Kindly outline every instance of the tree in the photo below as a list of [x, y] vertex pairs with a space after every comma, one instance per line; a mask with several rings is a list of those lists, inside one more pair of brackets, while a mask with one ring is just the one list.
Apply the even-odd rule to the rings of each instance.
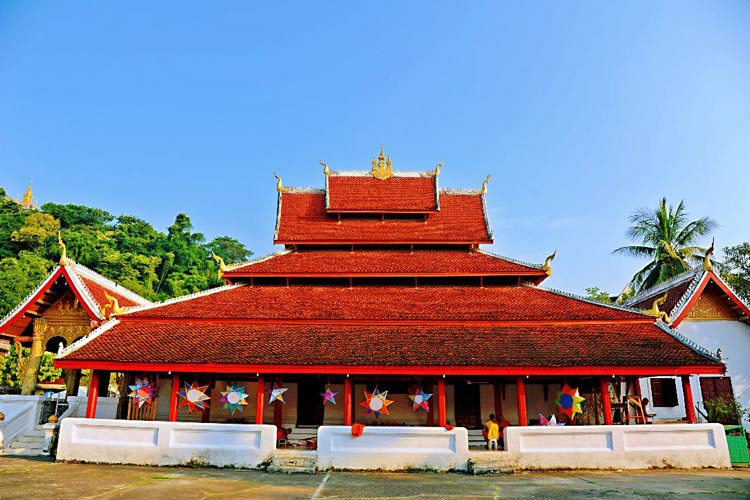
[[640, 244], [617, 248], [613, 253], [649, 258], [650, 262], [640, 270], [631, 278], [630, 285], [639, 292], [691, 269], [690, 263], [696, 264], [701, 263], [706, 249], [695, 245], [699, 239], [714, 230], [718, 225], [713, 219], [706, 217], [688, 222], [688, 217], [682, 200], [676, 208], [667, 204], [666, 198], [662, 198], [656, 210], [642, 208], [633, 213], [629, 219], [631, 224], [626, 233], [629, 238]]
[[228, 236], [220, 236], [215, 238], [209, 243], [206, 246], [209, 251], [214, 253], [223, 258], [226, 264], [241, 262], [246, 260], [254, 253], [247, 249], [242, 243], [235, 239]]
[[747, 302], [750, 302], [750, 243], [746, 242], [735, 246], [725, 247], [723, 250], [724, 260], [720, 267], [721, 271], [721, 276], [735, 291], [735, 292]]
[[27, 216], [22, 227], [11, 233], [11, 240], [24, 244], [28, 248], [33, 250], [41, 245], [47, 239], [57, 235], [60, 228], [60, 222], [51, 215], [39, 212], [34, 212]]
[[601, 290], [597, 287], [589, 287], [584, 290], [588, 293], [584, 297], [590, 300], [605, 303], [612, 303], [609, 293], [605, 291]]

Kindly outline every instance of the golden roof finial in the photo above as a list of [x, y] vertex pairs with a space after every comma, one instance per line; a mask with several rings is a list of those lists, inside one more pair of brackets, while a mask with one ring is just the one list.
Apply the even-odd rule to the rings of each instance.
[[35, 205], [33, 204], [33, 200], [32, 181], [30, 181], [29, 186], [26, 191], [21, 201], [18, 202], [21, 207], [27, 209], [31, 208], [35, 208]]
[[386, 160], [386, 157], [384, 153], [384, 148], [381, 146], [380, 156], [374, 157], [372, 161], [371, 175], [380, 180], [384, 180], [393, 176], [392, 162], [389, 155]]
[[105, 291], [105, 296], [108, 302], [101, 310], [104, 316], [106, 316], [106, 311], [108, 307], [110, 310], [110, 315], [117, 315], [121, 314], [125, 312], [125, 308], [120, 307], [119, 304], [118, 299], [110, 295]]
[[58, 231], [58, 245], [60, 249], [61, 255], [60, 253], [59, 265], [64, 266], [68, 265], [69, 263], [67, 257], [66, 250], [66, 246], [63, 241], [61, 237], [61, 233], [62, 232]]
[[664, 304], [666, 300], [668, 293], [665, 293], [664, 295], [654, 300], [650, 309], [641, 310], [645, 313], [655, 317], [665, 323], [670, 323], [671, 319], [667, 312], [660, 310], [660, 306]]
[[217, 255], [212, 250], [212, 256], [215, 261], [220, 264], [219, 265], [218, 278], [221, 279], [224, 273], [225, 272], [229, 270], [224, 261], [223, 258]]
[[441, 167], [443, 166], [445, 162], [443, 161], [442, 161], [437, 164], [436, 165], [434, 170], [432, 173], [432, 175], [436, 177], [439, 176]]
[[556, 250], [546, 258], [543, 267], [543, 269], [546, 273], [548, 277], [553, 275], [552, 274], [552, 270], [551, 265], [552, 259], [553, 261], [556, 256]]
[[278, 192], [286, 192], [290, 189], [282, 186], [282, 180], [280, 176], [274, 172], [274, 175], [277, 181], [277, 185], [276, 188]]
[[488, 175], [484, 181], [483, 181], [481, 189], [481, 194], [487, 194], [487, 185], [491, 178], [491, 174], [489, 175]]
[[714, 249], [715, 238], [712, 238], [712, 243], [710, 247], [706, 251], [704, 257], [703, 265], [703, 269], [707, 271], [713, 271], [714, 267], [711, 261], [710, 256], [714, 253], [715, 247]]
[[323, 172], [325, 175], [329, 175], [330, 174], [330, 170], [327, 163], [321, 160], [320, 161], [320, 165], [324, 167]]

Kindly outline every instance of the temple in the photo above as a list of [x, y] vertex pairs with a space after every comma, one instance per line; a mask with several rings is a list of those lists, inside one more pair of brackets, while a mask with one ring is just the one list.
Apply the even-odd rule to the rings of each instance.
[[[382, 151], [365, 171], [334, 171], [323, 163], [324, 190], [285, 187], [277, 175], [278, 204], [274, 240], [283, 250], [241, 265], [220, 265], [227, 286], [157, 304], [126, 303], [96, 330], [66, 347], [54, 362], [67, 370], [92, 369], [87, 416], [95, 417], [98, 387], [111, 371], [124, 373], [134, 399], [152, 412], [120, 411], [120, 418], [266, 424], [295, 429], [331, 425], [459, 426], [478, 430], [489, 413], [504, 415], [512, 424], [523, 426], [566, 410], [572, 424], [610, 424], [627, 418], [622, 399], [639, 391], [638, 378], [653, 376], [681, 377], [685, 401], [691, 401], [689, 375], [724, 374], [725, 366], [715, 354], [701, 348], [650, 314], [623, 307], [602, 304], [539, 286], [552, 272], [553, 253], [541, 266], [496, 255], [480, 248], [494, 242], [486, 208], [489, 176], [477, 191], [439, 188], [440, 165], [428, 172], [398, 172]], [[681, 418], [695, 423], [692, 403]], [[587, 401], [583, 412], [570, 408]]]

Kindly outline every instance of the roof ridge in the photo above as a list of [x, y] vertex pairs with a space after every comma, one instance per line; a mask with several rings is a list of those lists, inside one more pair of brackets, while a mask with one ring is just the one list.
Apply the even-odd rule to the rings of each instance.
[[129, 308], [118, 316], [125, 316], [134, 313], [154, 309], [200, 297], [206, 296], [225, 291], [231, 289], [246, 286], [243, 284], [227, 284], [225, 285], [181, 296], [168, 299], [164, 301]]
[[111, 319], [90, 332], [87, 335], [71, 344], [65, 348], [55, 356], [55, 359], [60, 359], [74, 352], [118, 324], [119, 324], [119, 320], [115, 319]]
[[71, 260], [70, 262], [73, 264], [73, 269], [76, 273], [80, 273], [101, 285], [109, 288], [113, 291], [135, 302], [140, 302], [142, 306], [152, 303], [152, 302], [122, 285], [81, 264], [75, 262]]
[[279, 256], [294, 252], [290, 249], [283, 249], [278, 251], [267, 254], [257, 258], [248, 260], [238, 263], [231, 264], [229, 269], [223, 273], [225, 274], [230, 273], [242, 267], [259, 263]]
[[717, 354], [691, 340], [674, 329], [659, 321], [656, 321], [656, 325], [661, 329], [670, 335], [684, 345], [697, 353], [706, 357], [714, 361], [723, 362], [721, 358], [717, 356]]
[[440, 194], [455, 195], [481, 195], [481, 189], [472, 189], [450, 188], [442, 188], [438, 190]]
[[591, 304], [631, 313], [651, 318], [653, 317], [639, 310], [625, 306], [612, 303], [599, 302], [576, 294], [542, 286], [525, 283], [523, 286], [532, 287], [569, 298], [582, 301]]
[[707, 273], [705, 270], [704, 272], [696, 274], [685, 291], [676, 303], [670, 312], [670, 316], [673, 317], [675, 312], [683, 308], [686, 303], [688, 299], [707, 275]]
[[325, 190], [321, 188], [307, 187], [303, 186], [299, 187], [290, 186], [292, 187], [284, 187], [280, 193], [305, 194], [324, 194]]
[[636, 303], [651, 295], [659, 293], [664, 290], [682, 282], [687, 280], [690, 275], [694, 275], [693, 278], [697, 275], [701, 274], [698, 269], [691, 269], [675, 276], [666, 281], [654, 285], [648, 288], [628, 299], [623, 303], [628, 304]]
[[74, 268], [77, 264], [73, 261], [69, 261], [74, 265], [64, 267], [71, 267], [66, 274], [80, 291], [83, 298], [89, 303], [90, 308], [99, 319], [104, 319], [105, 317], [101, 312], [102, 305], [95, 298], [85, 283], [81, 279], [81, 278]]
[[[335, 177], [372, 177], [370, 170], [331, 170], [328, 176]], [[434, 171], [394, 171], [391, 177], [418, 178], [425, 178], [434, 177]]]
[[511, 262], [516, 264], [521, 265], [532, 268], [542, 270], [544, 265], [540, 264], [535, 264], [508, 257], [501, 255], [479, 248], [477, 248], [476, 251], [487, 255], [493, 257]]

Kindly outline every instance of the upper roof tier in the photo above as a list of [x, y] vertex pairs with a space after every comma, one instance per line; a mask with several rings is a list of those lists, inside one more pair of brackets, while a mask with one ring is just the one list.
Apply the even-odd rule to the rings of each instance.
[[437, 186], [437, 176], [432, 173], [396, 173], [385, 179], [374, 178], [370, 172], [331, 172], [326, 178], [326, 210], [330, 213], [427, 213], [439, 211], [439, 194]]

